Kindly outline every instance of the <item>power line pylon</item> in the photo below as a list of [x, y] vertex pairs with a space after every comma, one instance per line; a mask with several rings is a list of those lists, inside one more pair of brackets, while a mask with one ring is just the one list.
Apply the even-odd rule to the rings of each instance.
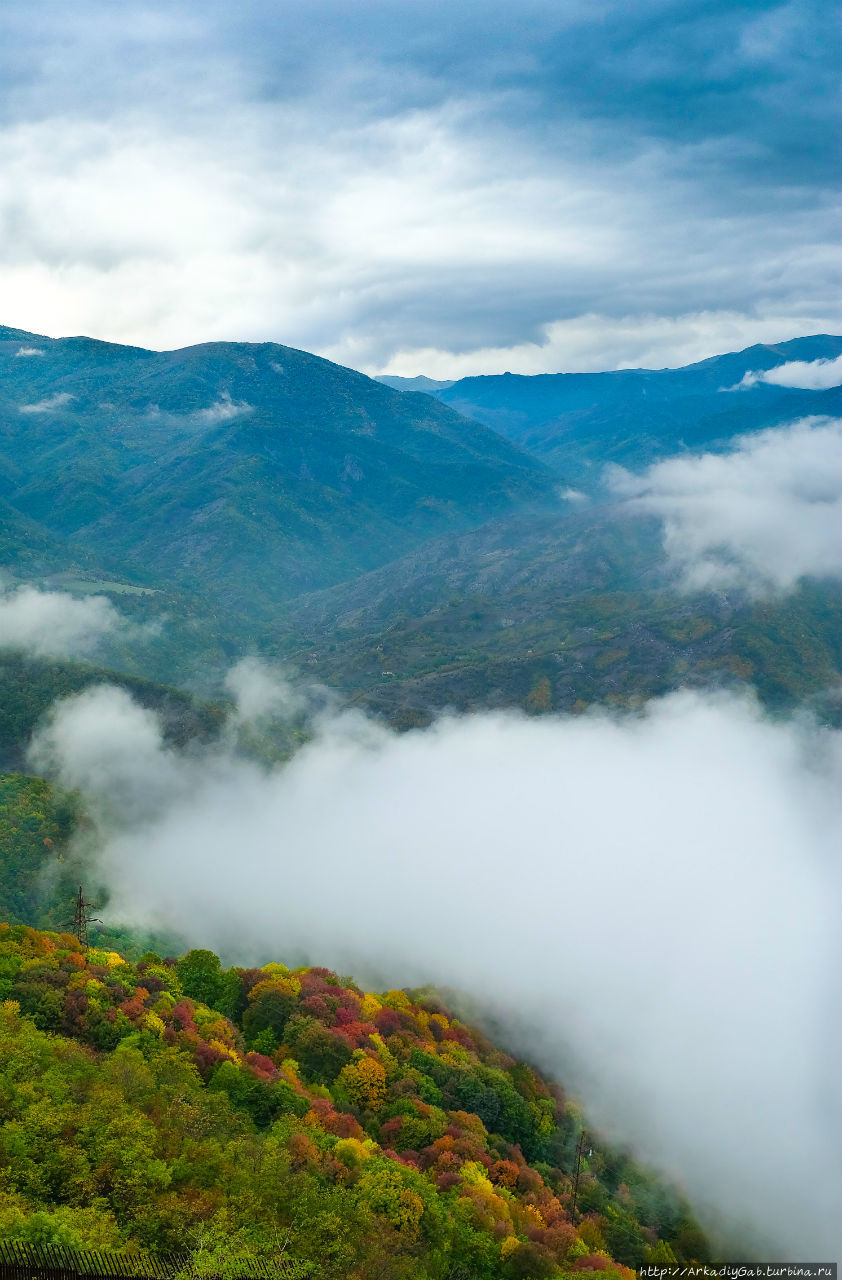
[[102, 922], [97, 918], [88, 913], [93, 909], [97, 909], [95, 904], [84, 901], [82, 886], [80, 884], [76, 900], [73, 920], [70, 927], [80, 943], [84, 947], [88, 947], [89, 943], [88, 934], [88, 924], [94, 922]]

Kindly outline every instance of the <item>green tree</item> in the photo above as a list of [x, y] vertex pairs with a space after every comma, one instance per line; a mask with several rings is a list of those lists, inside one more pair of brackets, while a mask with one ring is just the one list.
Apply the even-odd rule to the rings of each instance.
[[219, 957], [211, 951], [200, 949], [190, 951], [178, 961], [177, 973], [185, 995], [192, 1000], [203, 1003], [215, 1009], [219, 999], [223, 993], [224, 986]]
[[352, 1052], [345, 1041], [331, 1032], [320, 1023], [315, 1021], [298, 1037], [295, 1048], [296, 1056], [306, 1074], [311, 1078], [322, 1083], [329, 1084], [337, 1077], [344, 1066], [351, 1060]]
[[223, 1212], [198, 1229], [188, 1268], [176, 1274], [175, 1280], [250, 1280], [255, 1274], [277, 1276], [278, 1280], [302, 1280], [314, 1272], [314, 1264], [308, 1261], [296, 1260], [289, 1256], [288, 1247], [290, 1232], [277, 1231], [272, 1245], [255, 1239], [254, 1233], [245, 1228], [237, 1228]]
[[281, 1043], [286, 1025], [297, 1004], [295, 996], [279, 987], [269, 984], [265, 984], [265, 989], [258, 993], [243, 1016], [243, 1030], [250, 1045], [261, 1032], [270, 1031], [275, 1038], [274, 1049]]

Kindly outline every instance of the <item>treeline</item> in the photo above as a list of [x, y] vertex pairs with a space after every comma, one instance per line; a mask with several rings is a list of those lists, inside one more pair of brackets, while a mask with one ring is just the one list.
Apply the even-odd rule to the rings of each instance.
[[79, 809], [73, 797], [40, 778], [0, 774], [0, 903], [7, 919], [17, 923], [37, 921], [53, 907], [53, 898], [63, 904], [63, 919], [57, 923], [66, 924], [72, 914], [71, 881], [64, 875], [67, 843], [80, 818]]
[[559, 1089], [454, 1018], [432, 993], [368, 992], [324, 968], [222, 968], [213, 953], [196, 950], [177, 960], [148, 953], [131, 965], [115, 952], [84, 950], [73, 936], [0, 925], [0, 1237], [79, 1247], [165, 1249], [222, 1241], [227, 1255], [282, 1254], [296, 1276], [419, 1279], [563, 1276], [598, 1270], [627, 1279], [642, 1262], [707, 1261], [707, 1243], [677, 1195], [590, 1135], [583, 1145], [581, 1114]]

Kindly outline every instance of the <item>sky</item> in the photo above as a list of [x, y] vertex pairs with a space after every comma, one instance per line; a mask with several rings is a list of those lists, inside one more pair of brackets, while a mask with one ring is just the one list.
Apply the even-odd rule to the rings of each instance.
[[220, 338], [288, 343], [366, 371], [451, 378], [469, 373], [676, 365], [754, 343], [840, 330], [837, 166], [839, 32], [820, 0], [636, 0], [524, 0], [516, 7], [498, 2], [280, 0], [132, 2], [35, 0], [0, 13], [0, 323], [54, 336], [78, 333], [161, 348]]

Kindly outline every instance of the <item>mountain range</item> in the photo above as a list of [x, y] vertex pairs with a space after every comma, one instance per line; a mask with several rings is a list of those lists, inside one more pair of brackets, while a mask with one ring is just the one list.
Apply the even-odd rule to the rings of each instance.
[[676, 369], [626, 369], [601, 373], [565, 373], [541, 375], [488, 375], [429, 385], [423, 389], [462, 414], [483, 423], [529, 451], [570, 480], [592, 489], [598, 484], [602, 467], [611, 462], [634, 469], [672, 453], [720, 447], [739, 434], [813, 415], [838, 415], [842, 409], [842, 386], [813, 390], [744, 379], [751, 373], [765, 374], [787, 363], [834, 359], [842, 353], [842, 337], [815, 335], [777, 344], [757, 345]]
[[697, 448], [724, 450], [737, 435], [803, 416], [840, 414], [842, 387], [814, 390], [769, 384], [757, 377], [790, 362], [828, 360], [842, 353], [842, 337], [819, 335], [723, 355], [680, 369], [469, 378], [451, 383], [390, 379], [425, 391], [402, 391], [310, 354], [274, 344], [214, 343], [160, 353], [82, 338], [54, 339], [0, 328], [0, 556], [13, 577], [76, 591], [109, 593], [132, 620], [155, 623], [141, 643], [116, 637], [101, 656], [112, 668], [213, 693], [230, 660], [249, 648], [276, 657], [402, 724], [419, 723], [440, 707], [527, 706], [532, 710], [569, 709], [606, 699], [622, 702], [695, 681], [749, 679], [776, 706], [821, 696], [823, 714], [838, 715], [831, 693], [842, 669], [842, 595], [834, 582], [807, 584], [788, 597], [762, 604], [742, 596], [678, 593], [666, 567], [657, 521], [630, 517], [600, 487], [606, 463], [635, 467]]
[[0, 329], [0, 492], [4, 549], [11, 564], [48, 573], [78, 569], [143, 585], [204, 594], [229, 607], [260, 615], [290, 596], [372, 569], [440, 532], [468, 527], [516, 505], [547, 500], [552, 492], [552, 477], [542, 464], [502, 436], [425, 396], [407, 397], [364, 376], [306, 353], [273, 344], [212, 343], [164, 354], [80, 338], [53, 340], [11, 329]]

